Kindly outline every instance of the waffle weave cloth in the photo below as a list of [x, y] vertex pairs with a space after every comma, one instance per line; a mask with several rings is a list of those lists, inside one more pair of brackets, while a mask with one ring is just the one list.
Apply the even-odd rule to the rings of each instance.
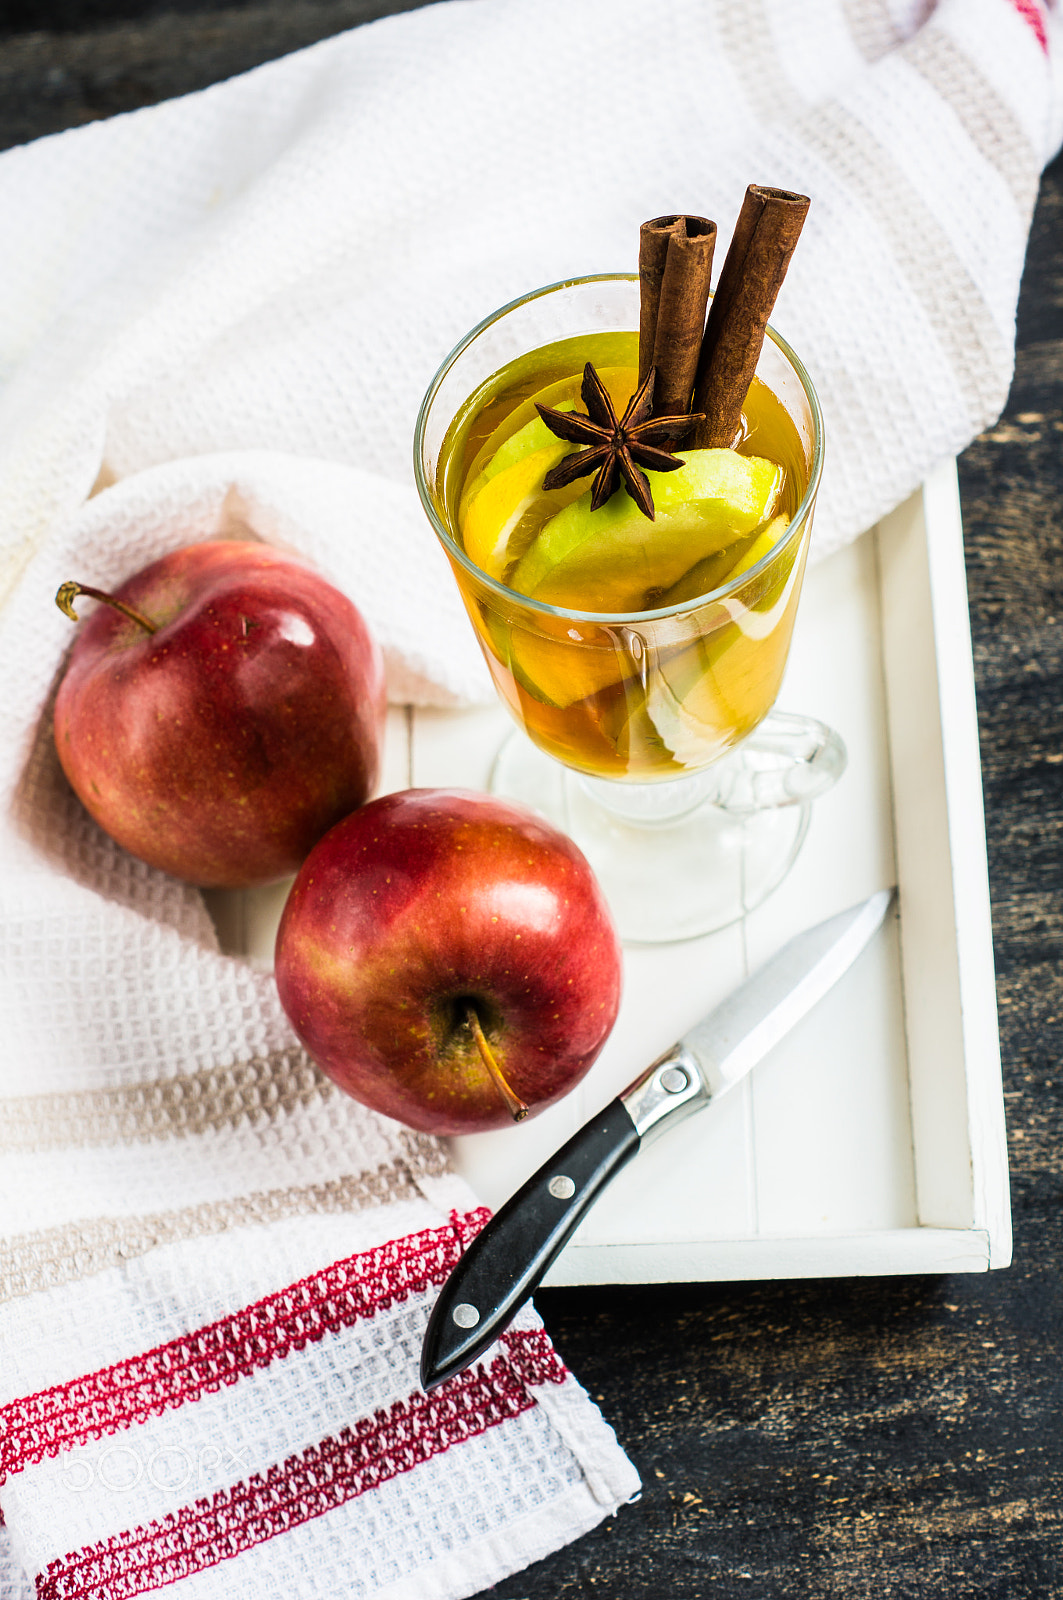
[[71, 633], [51, 599], [67, 577], [106, 588], [174, 545], [237, 530], [302, 552], [355, 600], [384, 648], [392, 701], [451, 706], [492, 696], [474, 639], [412, 486], [411, 438], [419, 400], [447, 351], [489, 311], [539, 285], [592, 272], [635, 270], [639, 223], [672, 210], [714, 216], [726, 242], [749, 181], [808, 193], [812, 211], [772, 320], [805, 361], [823, 401], [828, 442], [814, 553], [820, 558], [860, 533], [999, 415], [1013, 370], [1015, 305], [1039, 174], [1063, 139], [1063, 14], [1037, 0], [450, 0], [357, 29], [200, 93], [42, 140], [0, 155], [0, 685], [0, 1566], [0, 1590], [14, 1600], [121, 1600], [168, 1585], [175, 1600], [401, 1600], [470, 1596], [588, 1531], [638, 1494], [638, 1473], [529, 1308], [480, 1365], [426, 1398], [416, 1379], [419, 1341], [435, 1290], [483, 1214], [440, 1144], [373, 1116], [332, 1088], [300, 1051], [267, 973], [222, 953], [201, 894], [127, 858], [88, 820], [60, 776], [48, 713]]

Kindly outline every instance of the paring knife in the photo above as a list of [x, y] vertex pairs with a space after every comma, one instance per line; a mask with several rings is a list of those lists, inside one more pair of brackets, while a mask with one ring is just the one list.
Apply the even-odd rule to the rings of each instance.
[[774, 957], [652, 1065], [598, 1115], [591, 1119], [502, 1206], [468, 1247], [442, 1289], [429, 1320], [421, 1352], [421, 1387], [430, 1391], [474, 1362], [499, 1336], [535, 1289], [577, 1226], [608, 1183], [644, 1145], [681, 1120], [714, 1103], [745, 1076], [833, 986], [862, 951], [884, 919], [895, 891], [887, 889], [790, 940]]

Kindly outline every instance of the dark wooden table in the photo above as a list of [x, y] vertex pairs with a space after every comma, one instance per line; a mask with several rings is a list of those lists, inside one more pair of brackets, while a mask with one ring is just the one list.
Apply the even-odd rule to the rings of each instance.
[[[962, 455], [960, 473], [978, 690], [1015, 1231], [1015, 1264], [999, 1274], [542, 1292], [538, 1304], [565, 1359], [601, 1404], [645, 1480], [641, 1500], [582, 1540], [489, 1591], [500, 1600], [556, 1600], [600, 1594], [608, 1600], [884, 1600], [1052, 1600], [1063, 1592], [1063, 829], [1063, 157], [1044, 174], [1021, 295], [1016, 376], [1003, 418]], [[0, 0], [0, 147], [186, 91], [404, 5], [401, 0], [267, 0], [224, 8], [202, 0]]]

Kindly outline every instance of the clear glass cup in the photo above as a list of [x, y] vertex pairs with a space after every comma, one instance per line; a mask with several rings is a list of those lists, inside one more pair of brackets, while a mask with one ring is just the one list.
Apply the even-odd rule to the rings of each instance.
[[422, 404], [415, 432], [415, 471], [422, 503], [448, 557], [500, 698], [521, 730], [506, 742], [494, 767], [492, 789], [534, 805], [577, 839], [602, 881], [624, 938], [652, 942], [691, 937], [731, 923], [766, 897], [792, 864], [807, 830], [812, 800], [838, 779], [846, 759], [839, 736], [815, 720], [772, 712], [786, 665], [804, 571], [822, 462], [822, 418], [808, 373], [771, 328], [756, 371], [792, 424], [786, 438], [797, 442], [786, 465], [797, 482], [790, 525], [769, 552], [717, 587], [654, 609], [620, 613], [552, 605], [518, 594], [467, 556], [458, 526], [461, 437], [512, 362], [560, 342], [638, 329], [638, 277], [609, 275], [570, 281], [537, 291], [496, 312], [471, 332], [443, 363]]

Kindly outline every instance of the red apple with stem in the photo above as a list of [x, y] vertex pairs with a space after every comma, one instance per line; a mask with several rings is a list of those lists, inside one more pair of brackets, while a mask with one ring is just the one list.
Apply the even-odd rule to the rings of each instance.
[[370, 1107], [419, 1130], [447, 1135], [498, 1128], [541, 1110], [573, 1088], [597, 1057], [615, 1021], [621, 989], [621, 953], [609, 910], [590, 866], [573, 842], [525, 807], [471, 791], [422, 789], [384, 795], [337, 824], [313, 850], [295, 879], [277, 933], [275, 974], [282, 1005], [311, 1056], [343, 1089]]
[[72, 602], [79, 593], [104, 602], [82, 622], [54, 703], [54, 737], [61, 764], [77, 795], [100, 826], [135, 856], [186, 881], [205, 886], [235, 888], [267, 883], [293, 873], [322, 834], [371, 795], [378, 779], [385, 709], [384, 673], [380, 651], [352, 601], [301, 561], [255, 541], [211, 541], [180, 548], [139, 571], [110, 595], [86, 585], [63, 584], [56, 601], [75, 619]]

